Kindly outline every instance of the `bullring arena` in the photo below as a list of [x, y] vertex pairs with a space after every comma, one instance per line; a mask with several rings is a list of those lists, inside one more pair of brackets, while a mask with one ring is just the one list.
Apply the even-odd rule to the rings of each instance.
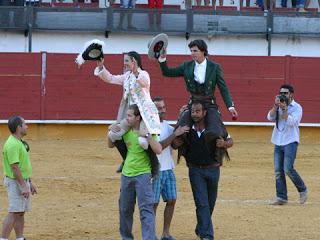
[[[26, 215], [26, 238], [36, 240], [70, 239], [77, 240], [119, 239], [118, 203], [120, 175], [115, 172], [120, 161], [119, 154], [113, 149], [107, 149], [105, 137], [106, 125], [46, 125], [30, 124], [27, 139], [31, 148], [31, 158], [34, 170], [33, 182], [38, 186], [38, 195], [33, 198], [33, 211]], [[305, 127], [301, 129], [302, 141], [300, 145], [296, 162], [296, 167], [304, 178], [310, 192], [308, 201], [303, 206], [296, 202], [298, 195], [292, 183], [288, 180], [289, 194], [289, 204], [285, 206], [269, 206], [267, 202], [275, 196], [275, 185], [273, 169], [273, 147], [269, 140], [271, 135], [271, 127], [237, 127], [229, 126], [228, 129], [235, 141], [234, 147], [230, 149], [231, 162], [226, 162], [222, 168], [217, 204], [214, 213], [215, 234], [217, 239], [230, 240], [234, 239], [251, 240], [290, 240], [294, 239], [305, 240], [320, 240], [319, 223], [320, 219], [319, 180], [320, 167], [318, 163], [319, 159], [320, 129]], [[172, 234], [178, 239], [194, 240], [195, 213], [194, 204], [184, 159], [175, 169], [177, 180], [178, 199], [172, 225]], [[1, 220], [6, 214], [6, 192], [1, 184], [0, 193], [0, 216]], [[137, 208], [135, 212], [134, 233], [136, 239], [141, 239]], [[161, 234], [163, 204], [160, 204], [157, 219], [157, 233]], [[1, 147], [8, 133], [6, 126], [2, 124], [0, 138]]]
[[[180, 107], [189, 100], [183, 78], [163, 78], [158, 62], [148, 59], [148, 41], [157, 34], [163, 32], [169, 35], [168, 56], [168, 65], [172, 67], [191, 59], [188, 45], [192, 39], [203, 38], [208, 45], [209, 59], [219, 63], [239, 115], [237, 121], [233, 121], [217, 90], [215, 96], [228, 130], [234, 140], [234, 146], [228, 151], [232, 161], [225, 161], [222, 167], [217, 201], [213, 216], [215, 235], [215, 240], [320, 240], [320, 150], [320, 105], [319, 82], [320, 50], [319, 44], [320, 0], [306, 1], [306, 12], [296, 12], [289, 1], [288, 8], [281, 7], [281, 0], [276, 0], [275, 10], [263, 11], [254, 4], [261, 1], [216, 1], [219, 6], [203, 6], [191, 7], [180, 3], [213, 2], [200, 1], [165, 0], [163, 10], [148, 9], [147, 0], [137, 0], [137, 8], [128, 10], [120, 7], [121, 0], [39, 0], [40, 6], [17, 6], [22, 0], [0, 0], [0, 153], [8, 136], [7, 121], [11, 115], [20, 115], [26, 119], [29, 127], [25, 140], [29, 143], [31, 160], [33, 168], [33, 183], [37, 186], [38, 194], [33, 197], [33, 210], [26, 214], [24, 234], [27, 240], [120, 240], [118, 204], [120, 177], [116, 170], [120, 163], [120, 155], [116, 150], [107, 148], [106, 131], [109, 124], [114, 122], [123, 92], [121, 87], [104, 83], [92, 74], [96, 63], [88, 61], [79, 69], [74, 60], [87, 40], [98, 39], [105, 43], [104, 53], [105, 65], [113, 74], [123, 74], [124, 53], [134, 50], [141, 54], [144, 69], [151, 75], [151, 97], [162, 96], [167, 106], [167, 118], [172, 124], [177, 120]], [[303, 106], [301, 138], [295, 166], [307, 185], [309, 193], [307, 202], [302, 205], [298, 203], [298, 193], [291, 181], [287, 178], [289, 203], [283, 206], [270, 206], [270, 202], [276, 196], [273, 162], [273, 146], [270, 141], [273, 125], [266, 120], [266, 114], [273, 104], [281, 84], [291, 84], [295, 90], [294, 98]], [[178, 196], [170, 233], [178, 240], [195, 240], [196, 214], [185, 161], [181, 161], [175, 168]], [[8, 203], [5, 188], [0, 180], [0, 223], [7, 214]], [[162, 233], [164, 205], [161, 201], [157, 213], [156, 226], [158, 238]], [[136, 240], [142, 240], [138, 210], [136, 206], [133, 232]], [[162, 18], [162, 23], [151, 24], [150, 17], [155, 18], [154, 13]], [[16, 235], [12, 232], [9, 240], [14, 240]], [[2, 180], [2, 164], [0, 164], [0, 175]], [[251, 6], [240, 6], [245, 2]]]

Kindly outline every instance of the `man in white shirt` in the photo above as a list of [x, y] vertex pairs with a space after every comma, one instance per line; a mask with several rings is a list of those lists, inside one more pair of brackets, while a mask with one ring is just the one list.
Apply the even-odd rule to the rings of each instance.
[[274, 152], [274, 165], [276, 180], [276, 190], [277, 198], [270, 204], [275, 205], [285, 205], [288, 201], [286, 180], [285, 175], [289, 177], [294, 184], [298, 191], [300, 196], [299, 201], [302, 204], [306, 202], [308, 192], [304, 182], [298, 173], [294, 168], [294, 164], [296, 157], [297, 149], [300, 139], [299, 126], [302, 116], [302, 108], [293, 98], [294, 90], [292, 86], [287, 84], [285, 84], [280, 87], [279, 95], [276, 96], [274, 105], [268, 113], [267, 118], [270, 121], [275, 121], [276, 123], [273, 130], [271, 142], [275, 145]]
[[159, 177], [155, 179], [153, 183], [154, 201], [154, 208], [155, 214], [160, 200], [160, 194], [166, 204], [164, 212], [164, 219], [163, 230], [161, 240], [174, 240], [175, 238], [170, 235], [170, 226], [174, 211], [175, 204], [176, 200], [176, 180], [174, 172], [174, 162], [172, 156], [172, 149], [170, 145], [174, 139], [184, 133], [189, 131], [189, 126], [179, 127], [176, 129], [169, 125], [167, 121], [165, 121], [166, 107], [164, 101], [161, 97], [156, 97], [152, 99], [158, 110], [160, 120], [161, 128], [161, 132], [159, 137], [160, 143], [162, 146], [162, 152], [157, 156], [159, 160], [160, 166], [160, 170]]

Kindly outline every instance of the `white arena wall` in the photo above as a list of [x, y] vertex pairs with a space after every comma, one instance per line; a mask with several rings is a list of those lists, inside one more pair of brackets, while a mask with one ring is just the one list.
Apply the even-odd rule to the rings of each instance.
[[[102, 40], [106, 43], [105, 53], [121, 53], [129, 51], [133, 49], [141, 53], [147, 53], [147, 43], [153, 35], [146, 35], [140, 34], [132, 35], [116, 33], [110, 33], [109, 38], [105, 38], [104, 33], [82, 33], [50, 32], [32, 32], [32, 52], [39, 52], [44, 51], [52, 53], [76, 53], [83, 49], [83, 43], [89, 40], [96, 38]], [[201, 36], [208, 43], [209, 53], [212, 55], [225, 55], [264, 56], [268, 56], [268, 44], [264, 37], [260, 36], [215, 36], [211, 37]], [[295, 56], [316, 57], [320, 57], [320, 38], [302, 37], [272, 36], [271, 56], [283, 56], [288, 55]], [[0, 31], [0, 52], [28, 52], [28, 38], [24, 36], [22, 32]], [[183, 35], [179, 36], [170, 36], [168, 50], [168, 54], [189, 54], [188, 43], [191, 40], [200, 37], [191, 35], [190, 39], [187, 41]], [[224, 6], [239, 6], [239, 0], [224, 0]], [[164, 4], [175, 5], [179, 5], [184, 0], [164, 0]], [[309, 8], [318, 8], [318, 0], [311, 0]], [[140, 4], [146, 4], [148, 0], [136, 0]], [[280, 7], [281, 0], [276, 0], [276, 6]], [[255, 0], [251, 0], [250, 6], [255, 6]], [[292, 1], [288, 0], [288, 8]], [[117, 4], [121, 0], [116, 0]], [[43, 0], [43, 2], [47, 1], [51, 0]], [[72, 0], [64, 0], [67, 2]]]
[[[147, 45], [152, 35], [144, 35], [140, 34], [134, 35], [110, 33], [108, 38], [105, 38], [104, 33], [68, 33], [46, 32], [34, 32], [32, 36], [32, 52], [68, 53], [77, 53], [82, 50], [84, 42], [96, 38], [105, 42], [106, 46], [104, 50], [105, 54], [112, 53], [116, 54], [126, 52], [131, 50], [135, 50], [143, 54], [147, 52]], [[260, 56], [267, 56], [268, 52], [268, 44], [264, 37], [253, 36], [249, 37], [241, 36], [229, 36], [225, 37], [202, 37], [208, 44], [209, 54], [214, 55], [227, 55]], [[273, 36], [272, 41], [271, 56], [286, 56], [284, 55], [311, 57], [320, 57], [320, 38], [301, 37]], [[0, 31], [0, 52], [28, 52], [28, 38], [24, 36], [22, 32], [16, 32]], [[188, 42], [184, 36], [169, 36], [168, 54], [189, 54], [188, 43], [198, 36], [191, 36]]]

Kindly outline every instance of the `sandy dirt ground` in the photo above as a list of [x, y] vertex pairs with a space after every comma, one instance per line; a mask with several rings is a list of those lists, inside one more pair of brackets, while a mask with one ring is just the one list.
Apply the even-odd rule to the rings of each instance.
[[[49, 138], [41, 139], [34, 137], [29, 137], [34, 174], [33, 181], [38, 187], [39, 194], [33, 198], [33, 210], [26, 215], [26, 222], [25, 235], [28, 240], [43, 240], [63, 239], [81, 240], [120, 239], [118, 214], [119, 176], [115, 171], [120, 161], [119, 155], [115, 150], [107, 148], [104, 139], [69, 139]], [[308, 202], [303, 205], [297, 204], [298, 194], [292, 183], [288, 179], [289, 204], [285, 206], [272, 206], [268, 205], [269, 200], [275, 197], [275, 186], [273, 170], [273, 147], [269, 142], [271, 131], [250, 131], [251, 137], [233, 129], [232, 133], [235, 140], [235, 145], [230, 151], [231, 161], [225, 163], [221, 170], [221, 174], [218, 199], [214, 213], [215, 238], [219, 240], [320, 240], [320, 196], [319, 192], [320, 186], [319, 142], [308, 138], [300, 145], [296, 163], [296, 168], [304, 179], [310, 191]], [[195, 240], [194, 228], [196, 220], [194, 204], [188, 178], [187, 169], [183, 160], [175, 169], [177, 178], [178, 198], [171, 230], [173, 236], [180, 240]], [[1, 222], [6, 214], [7, 202], [5, 190], [1, 182], [0, 187], [0, 216]], [[139, 216], [137, 208], [135, 212], [134, 234], [136, 239], [141, 239]], [[163, 202], [159, 207], [157, 218], [157, 231], [159, 236], [162, 228]], [[4, 133], [0, 141], [2, 147], [4, 140]], [[304, 135], [312, 135], [312, 130]], [[15, 239], [13, 233], [10, 239]]]

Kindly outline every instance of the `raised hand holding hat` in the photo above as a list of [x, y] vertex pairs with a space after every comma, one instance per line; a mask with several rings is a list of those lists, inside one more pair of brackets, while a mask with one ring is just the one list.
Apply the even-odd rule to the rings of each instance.
[[105, 45], [104, 42], [97, 39], [94, 39], [85, 43], [83, 51], [79, 53], [75, 61], [78, 64], [79, 68], [85, 61], [86, 60], [99, 60], [103, 58], [103, 46]]
[[168, 45], [168, 37], [166, 34], [162, 33], [161, 33], [152, 38], [148, 44], [148, 49], [149, 47], [148, 53], [148, 57], [151, 59], [157, 59], [163, 54], [165, 54], [165, 51]]

